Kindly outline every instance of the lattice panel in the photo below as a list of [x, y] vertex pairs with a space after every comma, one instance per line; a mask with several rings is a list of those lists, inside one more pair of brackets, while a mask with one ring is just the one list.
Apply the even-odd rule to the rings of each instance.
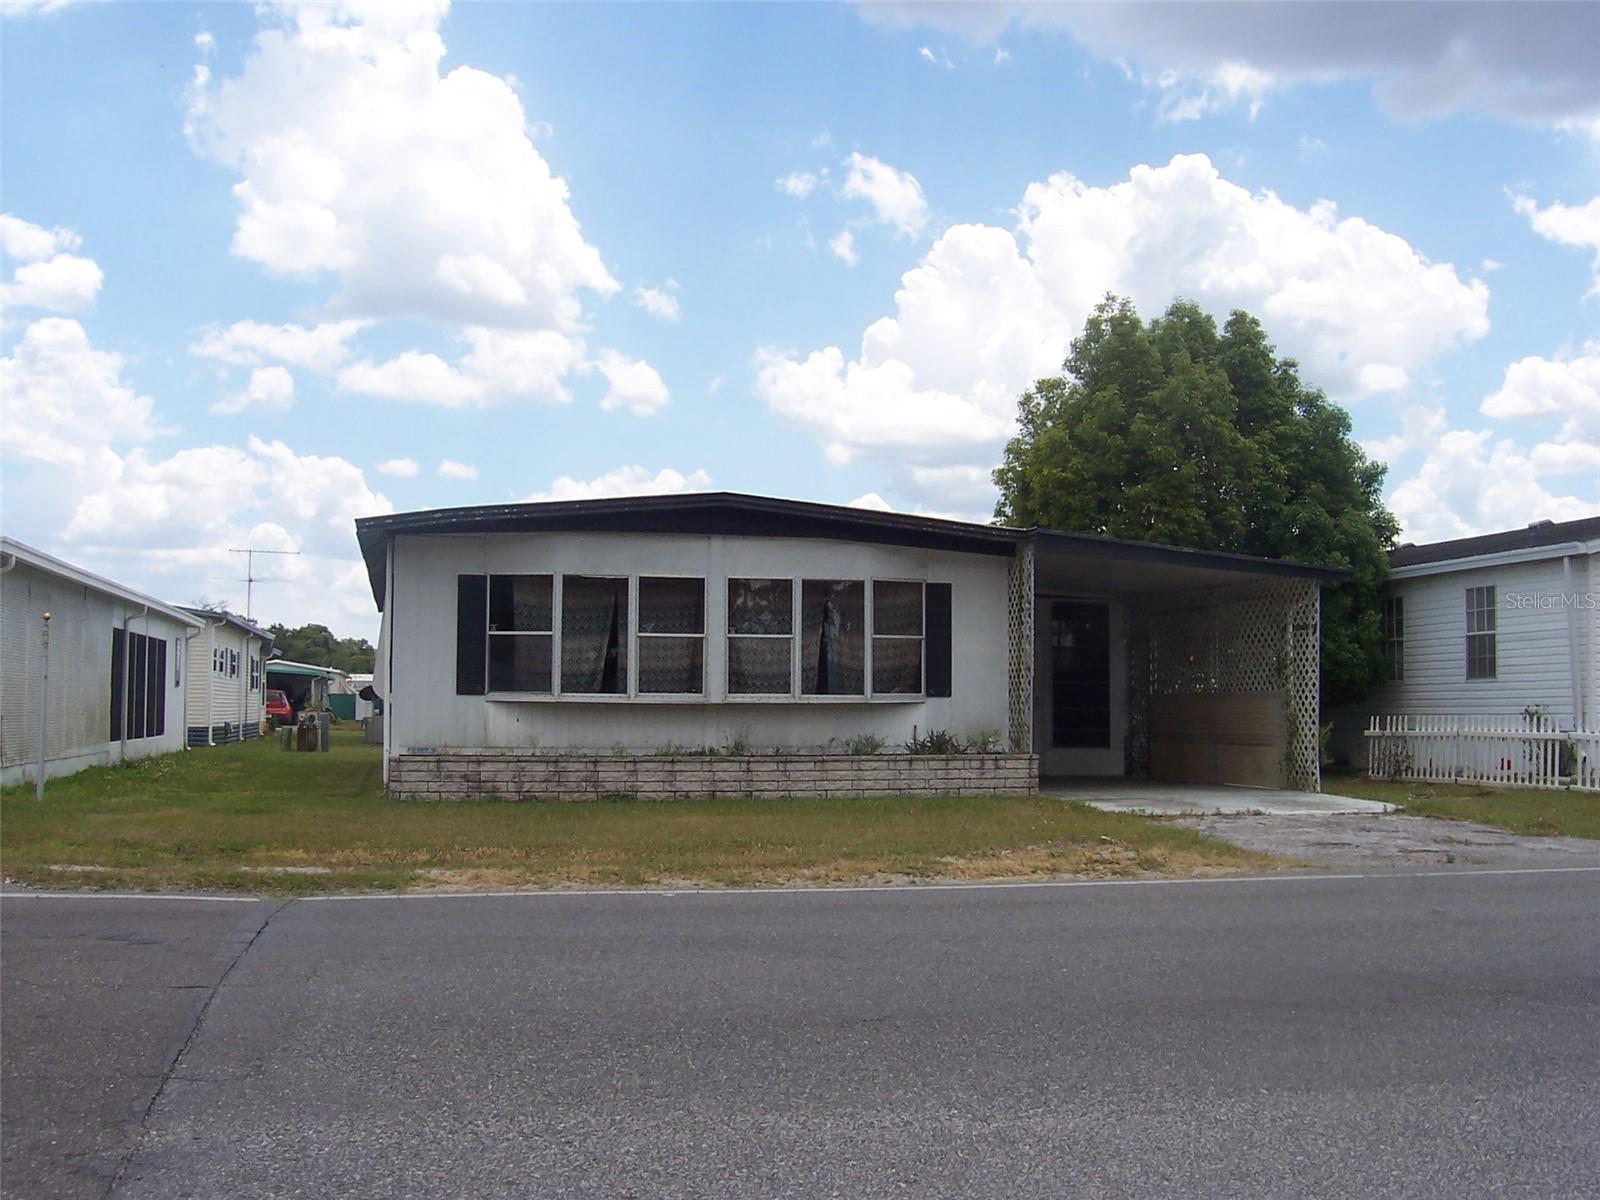
[[1009, 741], [1012, 751], [1031, 752], [1033, 736], [1035, 605], [1035, 548], [1027, 542], [1018, 546], [1008, 570]]
[[1130, 719], [1130, 770], [1142, 754], [1148, 763], [1148, 705], [1150, 696], [1224, 694], [1281, 691], [1286, 695], [1290, 731], [1284, 766], [1289, 785], [1307, 790], [1320, 789], [1319, 717], [1320, 591], [1314, 580], [1280, 580], [1168, 595], [1142, 597], [1131, 606]]

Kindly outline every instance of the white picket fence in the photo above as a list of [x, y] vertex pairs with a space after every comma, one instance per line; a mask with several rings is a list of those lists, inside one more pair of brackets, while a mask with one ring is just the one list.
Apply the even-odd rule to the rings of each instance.
[[1600, 731], [1561, 730], [1552, 718], [1544, 716], [1374, 715], [1366, 732], [1369, 774], [1373, 779], [1484, 783], [1515, 787], [1566, 788], [1600, 792]]

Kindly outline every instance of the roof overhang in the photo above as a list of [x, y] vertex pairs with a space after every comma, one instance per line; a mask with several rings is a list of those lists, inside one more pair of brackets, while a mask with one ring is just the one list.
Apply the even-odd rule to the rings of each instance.
[[[1349, 577], [1346, 570], [1227, 553], [1037, 529], [1027, 529], [726, 492], [616, 498], [441, 509], [359, 518], [355, 527], [378, 609], [384, 608], [387, 546], [398, 535], [434, 536], [515, 533], [591, 532], [779, 537], [869, 543], [1011, 558], [1020, 544], [1032, 542], [1045, 554], [1069, 554], [1103, 563], [1142, 563], [1179, 571], [1206, 571], [1233, 578], [1242, 575], [1291, 576], [1331, 581]], [[1191, 575], [1188, 586], [1201, 586], [1198, 577]]]
[[204, 622], [218, 623], [230, 625], [249, 635], [259, 638], [264, 642], [264, 650], [269, 652], [274, 642], [274, 636], [248, 619], [225, 610], [183, 606], [184, 610]]
[[118, 600], [129, 605], [136, 605], [193, 628], [202, 628], [202, 623], [181, 608], [167, 604], [150, 596], [90, 572], [8, 537], [0, 537], [0, 551], [38, 570], [54, 575]]

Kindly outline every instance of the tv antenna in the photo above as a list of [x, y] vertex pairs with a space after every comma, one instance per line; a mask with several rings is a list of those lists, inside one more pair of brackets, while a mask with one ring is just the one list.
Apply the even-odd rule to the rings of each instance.
[[300, 555], [300, 550], [292, 551], [244, 548], [230, 548], [229, 553], [244, 553], [247, 557], [247, 575], [245, 580], [247, 587], [246, 620], [253, 620], [252, 606], [253, 602], [253, 583], [258, 582], [282, 582], [287, 580], [274, 577], [255, 577], [253, 570], [253, 558], [255, 554]]

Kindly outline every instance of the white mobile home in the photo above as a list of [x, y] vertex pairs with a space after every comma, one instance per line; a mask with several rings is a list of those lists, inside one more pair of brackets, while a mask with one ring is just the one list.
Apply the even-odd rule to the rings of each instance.
[[1388, 680], [1362, 704], [1346, 707], [1334, 715], [1337, 751], [1355, 762], [1364, 762], [1363, 733], [1374, 718], [1444, 718], [1467, 722], [1475, 728], [1520, 728], [1536, 715], [1560, 730], [1594, 730], [1600, 720], [1600, 516], [1561, 523], [1543, 521], [1515, 530], [1424, 545], [1404, 545], [1392, 551], [1383, 609], [1383, 633]]
[[523, 761], [602, 755], [668, 755], [675, 747], [817, 754], [873, 739], [892, 749], [932, 729], [1007, 748], [1046, 775], [1142, 775], [1177, 780], [1319, 787], [1316, 735], [1319, 584], [1339, 571], [1220, 553], [723, 493], [439, 510], [362, 519], [356, 526], [382, 620], [375, 690], [385, 703], [385, 765], [478, 753], [498, 755], [511, 776]]
[[191, 746], [219, 745], [259, 738], [263, 721], [266, 688], [264, 666], [273, 644], [273, 636], [246, 618], [225, 611], [189, 607], [187, 611], [202, 624], [202, 633], [190, 641], [189, 659], [190, 684], [187, 707], [187, 744]]
[[46, 777], [65, 775], [89, 766], [110, 764], [181, 749], [188, 673], [184, 668], [186, 642], [200, 630], [200, 622], [181, 610], [13, 540], [0, 537], [0, 781], [8, 785], [36, 778], [40, 667], [45, 613], [49, 614], [48, 680], [46, 686]]

